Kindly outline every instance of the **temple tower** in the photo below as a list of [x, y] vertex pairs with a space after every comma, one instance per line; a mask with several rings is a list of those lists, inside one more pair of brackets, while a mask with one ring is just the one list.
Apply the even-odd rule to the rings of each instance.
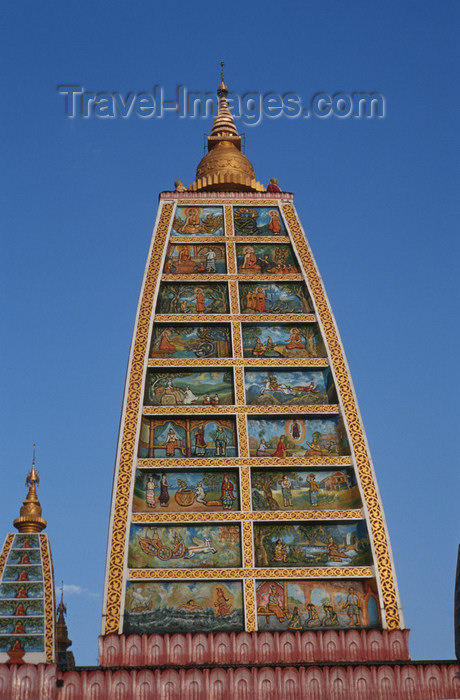
[[179, 180], [174, 191], [162, 192], [142, 286], [128, 368], [115, 470], [106, 571], [102, 634], [150, 634], [362, 629], [398, 630], [404, 627], [385, 522], [368, 447], [341, 342], [317, 267], [295, 210], [292, 193], [282, 192], [274, 179], [267, 189], [255, 180], [253, 165], [241, 151], [241, 139], [228, 106], [227, 89], [223, 79], [218, 89], [219, 107], [208, 141], [208, 152], [198, 165], [195, 181], [186, 189]]
[[47, 534], [42, 532], [48, 523], [42, 516], [42, 510], [37, 494], [39, 476], [35, 466], [35, 446], [32, 467], [27, 476], [26, 485], [28, 492], [21, 508], [19, 517], [14, 520], [14, 525], [18, 532], [8, 534], [0, 554], [0, 663], [17, 664], [27, 663], [31, 664], [52, 663], [56, 660], [55, 639], [55, 617], [54, 578], [50, 546]]

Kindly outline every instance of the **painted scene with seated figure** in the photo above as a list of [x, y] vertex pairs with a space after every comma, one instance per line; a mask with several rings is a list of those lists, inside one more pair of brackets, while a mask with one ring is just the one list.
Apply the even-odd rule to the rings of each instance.
[[377, 628], [381, 627], [376, 583], [373, 579], [327, 580], [320, 579], [312, 580], [273, 580], [256, 581], [256, 601], [259, 630], [283, 631], [311, 630]]
[[362, 504], [358, 486], [353, 468], [346, 468], [331, 470], [286, 467], [279, 469], [251, 469], [251, 486], [253, 510], [258, 511], [274, 511], [329, 510], [359, 508]]
[[277, 278], [284, 275], [295, 274], [299, 272], [299, 267], [292, 249], [291, 245], [271, 243], [269, 244], [236, 244], [238, 272], [244, 274], [276, 275]]
[[312, 312], [312, 307], [306, 286], [301, 282], [282, 282], [264, 283], [258, 284], [254, 283], [240, 282], [239, 286], [240, 308], [242, 314], [300, 314]]
[[153, 328], [150, 358], [182, 358], [231, 357], [231, 340], [230, 327], [226, 325], [205, 324], [201, 325], [167, 324], [156, 324]]
[[229, 312], [228, 291], [227, 285], [222, 283], [210, 284], [200, 284], [162, 283], [159, 291], [157, 303], [156, 313], [161, 314], [224, 314]]
[[223, 208], [219, 206], [178, 206], [175, 215], [171, 232], [171, 236], [224, 236], [224, 219]]
[[331, 567], [368, 566], [372, 564], [372, 557], [367, 527], [364, 521], [342, 523], [328, 522], [298, 522], [254, 523], [255, 564], [259, 567], [301, 567], [320, 566]]
[[244, 357], [267, 358], [288, 358], [295, 357], [326, 358], [325, 346], [317, 323], [291, 325], [287, 324], [274, 325], [258, 324], [242, 324], [243, 352]]
[[234, 232], [236, 236], [286, 236], [286, 229], [280, 211], [278, 207], [262, 206], [255, 207], [235, 206], [233, 212]]
[[161, 405], [166, 406], [185, 405], [206, 405], [210, 406], [225, 405], [230, 405], [234, 403], [233, 388], [233, 373], [231, 369], [202, 370], [160, 369], [148, 368], [147, 373], [144, 401], [144, 405]]
[[154, 523], [146, 525], [131, 524], [128, 558], [128, 568], [170, 569], [228, 568], [241, 566], [241, 533], [239, 525], [234, 524], [210, 525], [189, 524], [185, 525], [166, 525]]
[[139, 458], [169, 458], [173, 459], [194, 458], [229, 458], [237, 456], [235, 419], [231, 417], [213, 417], [205, 416], [196, 418], [181, 416], [174, 417], [152, 416], [143, 416], [141, 422], [141, 432], [139, 446]]
[[172, 275], [176, 274], [180, 275], [211, 274], [217, 273], [221, 274], [226, 272], [225, 246], [221, 244], [169, 244], [167, 249], [166, 258], [163, 271], [165, 275]]
[[203, 470], [199, 469], [188, 470], [174, 469], [161, 470], [155, 469], [136, 469], [133, 502], [133, 512], [221, 512], [230, 510], [238, 511], [240, 507], [238, 473], [232, 470], [214, 469]]
[[245, 370], [245, 385], [246, 403], [250, 405], [270, 406], [277, 405], [320, 405], [337, 403], [337, 396], [330, 369], [306, 370], [287, 370], [275, 368], [261, 370]]
[[286, 418], [276, 417], [263, 418], [259, 417], [248, 417], [249, 448], [251, 457], [281, 458], [292, 457], [296, 458], [309, 457], [334, 457], [350, 454], [348, 439], [341, 415], [325, 418], [307, 417], [303, 418], [290, 416]]
[[127, 583], [126, 592], [123, 634], [139, 634], [166, 633], [173, 634], [180, 629], [183, 633], [232, 632], [242, 631], [244, 627], [243, 597], [242, 582], [229, 580], [219, 581], [186, 580], [184, 581], [154, 581], [142, 582], [132, 581]]

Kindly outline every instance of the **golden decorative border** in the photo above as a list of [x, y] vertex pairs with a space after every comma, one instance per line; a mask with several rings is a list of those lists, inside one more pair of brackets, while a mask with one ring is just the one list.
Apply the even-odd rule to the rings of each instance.
[[[222, 466], [226, 467], [247, 465], [248, 466], [267, 466], [278, 469], [278, 459], [249, 457], [248, 455], [240, 452], [240, 456], [231, 458], [196, 458], [192, 457], [187, 459], [187, 467], [203, 467]], [[315, 457], [293, 458], [284, 457], [279, 466], [322, 466], [327, 467], [344, 465], [349, 466], [353, 464], [350, 456], [342, 457]], [[138, 467], [166, 467], [183, 466], [184, 459], [144, 458], [138, 460]], [[242, 414], [240, 414], [237, 419], [242, 419], [242, 430], [239, 434], [247, 441], [246, 423]]]
[[181, 245], [185, 243], [189, 243], [194, 245], [198, 245], [202, 243], [227, 243], [232, 242], [245, 244], [268, 243], [277, 243], [290, 244], [291, 242], [289, 237], [285, 236], [240, 236], [235, 236], [229, 233], [229, 236], [200, 236], [186, 235], [182, 236], [178, 235], [171, 235], [168, 242], [174, 245]]
[[244, 370], [242, 366], [234, 366], [234, 376], [236, 391], [236, 403], [243, 408], [246, 402], [244, 380]]
[[242, 354], [243, 353], [242, 340], [241, 326], [239, 322], [234, 322], [231, 324], [232, 344], [233, 358], [228, 358], [233, 366], [245, 364]]
[[368, 567], [321, 567], [308, 569], [304, 568], [295, 568], [291, 569], [283, 568], [263, 568], [207, 569], [150, 569], [128, 570], [128, 580], [145, 579], [158, 579], [209, 578], [213, 579], [222, 578], [288, 578], [335, 578], [370, 577], [374, 574], [372, 568]]
[[400, 620], [394, 579], [380, 503], [373, 477], [364, 437], [346, 365], [334, 321], [327, 302], [321, 280], [296, 216], [294, 208], [291, 204], [283, 204], [282, 208], [309, 282], [313, 298], [324, 330], [326, 343], [329, 349], [337, 384], [337, 389], [342, 399], [345, 417], [348, 427], [361, 483], [368, 511], [376, 555], [378, 571], [382, 590], [387, 629], [400, 629]]
[[149, 329], [154, 297], [164, 249], [174, 207], [173, 203], [165, 203], [162, 208], [149, 263], [140, 306], [130, 370], [124, 424], [122, 428], [122, 437], [119, 466], [113, 511], [114, 515], [110, 544], [110, 555], [107, 590], [107, 602], [104, 634], [118, 633], [120, 617], [125, 546], [132, 468], [137, 428], [144, 361], [149, 340]]
[[6, 537], [0, 557], [0, 582], [1, 582], [3, 574], [4, 567], [11, 549], [15, 534], [9, 533]]
[[235, 280], [229, 281], [229, 293], [231, 313], [238, 318], [239, 312], [239, 303], [238, 284]]
[[54, 590], [54, 573], [52, 567], [48, 538], [47, 534], [39, 534], [40, 547], [41, 551], [43, 569], [44, 585], [45, 625], [46, 660], [49, 664], [54, 661], [55, 652], [54, 643], [55, 617]]
[[[250, 471], [249, 467], [245, 466], [239, 467], [241, 488], [241, 493], [240, 498], [243, 511], [251, 511], [251, 492]], [[247, 517], [252, 517], [253, 513], [249, 512]]]
[[244, 568], [252, 568], [254, 563], [253, 548], [252, 524], [248, 519], [242, 522], [243, 528], [244, 560]]
[[[249, 414], [259, 414], [264, 413], [266, 406], [254, 405], [219, 405], [211, 407], [207, 405], [187, 405], [165, 406], [143, 406], [143, 415], [154, 415], [158, 414], [165, 415], [202, 414], [218, 414], [229, 414], [231, 415], [240, 413]], [[269, 406], [270, 413], [293, 415], [294, 414], [339, 414], [339, 406], [329, 404], [308, 406], [288, 405], [284, 404], [280, 406]], [[239, 366], [234, 369], [241, 369]], [[237, 390], [242, 388], [237, 386]]]
[[155, 321], [163, 323], [194, 323], [213, 322], [217, 324], [226, 323], [230, 321], [240, 321], [246, 323], [265, 323], [269, 324], [282, 323], [296, 323], [315, 322], [317, 317], [313, 314], [270, 314], [248, 315], [235, 313], [225, 314], [213, 313], [215, 314], [155, 314]]
[[[232, 521], [272, 521], [281, 520], [285, 521], [310, 520], [362, 520], [363, 516], [361, 510], [309, 511], [249, 511], [250, 503], [247, 511], [189, 512], [157, 512], [133, 513], [131, 519], [134, 524], [148, 523], [189, 521], [194, 522], [206, 522], [219, 520]], [[243, 498], [250, 493], [243, 492]]]
[[227, 254], [227, 264], [228, 272], [227, 279], [238, 279], [236, 253], [235, 246], [233, 242], [229, 242], [226, 244]]
[[[280, 281], [276, 276], [267, 277], [267, 275], [241, 274], [234, 272], [230, 272], [231, 257], [229, 257], [229, 273], [199, 274], [172, 274], [162, 275], [161, 281], [166, 282], [186, 282], [199, 284], [206, 282], [220, 282], [235, 281], [268, 283]], [[283, 274], [283, 281], [286, 276], [286, 281], [290, 282], [295, 281], [303, 281], [303, 276], [297, 273]], [[230, 248], [229, 253], [232, 254], [231, 245], [227, 244]]]
[[[159, 359], [148, 359], [148, 367], [206, 367], [211, 365], [218, 366], [231, 367], [240, 365], [251, 367], [291, 367], [294, 359], [297, 367], [307, 368], [312, 367], [328, 367], [329, 363], [327, 359], [312, 358], [243, 358], [239, 357], [230, 358], [208, 358], [204, 359], [194, 358], [172, 359], [165, 358]], [[237, 343], [241, 343], [241, 337], [239, 334], [239, 324], [233, 323], [233, 329], [232, 333], [234, 347]], [[239, 348], [234, 348], [235, 355]]]
[[283, 201], [282, 199], [250, 200], [242, 198], [243, 199], [226, 199], [210, 198], [209, 200], [203, 199], [197, 199], [177, 200], [177, 206], [219, 206], [223, 205], [240, 206], [244, 205], [245, 206], [275, 206], [279, 207]]
[[234, 236], [233, 220], [232, 211], [232, 207], [226, 204], [224, 207], [225, 230], [227, 236]]
[[249, 457], [248, 442], [248, 436], [246, 418], [244, 413], [238, 413], [236, 417], [237, 419], [238, 442], [239, 444], [239, 453], [241, 457], [245, 458]]
[[245, 596], [246, 624], [246, 632], [252, 632], [256, 630], [256, 610], [254, 590], [254, 580], [247, 578], [244, 580]]

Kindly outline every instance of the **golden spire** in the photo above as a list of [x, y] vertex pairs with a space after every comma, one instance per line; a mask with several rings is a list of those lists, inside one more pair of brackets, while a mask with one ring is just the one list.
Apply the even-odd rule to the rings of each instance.
[[225, 82], [223, 68], [225, 63], [221, 62], [221, 82], [217, 90], [218, 100], [218, 110], [208, 140], [208, 152], [202, 159], [197, 168], [195, 183], [190, 186], [190, 191], [266, 191], [264, 186], [256, 181], [253, 167], [249, 160], [241, 151], [241, 137], [238, 132], [228, 102], [228, 88]]
[[35, 468], [35, 443], [33, 447], [32, 467], [27, 476], [25, 486], [29, 488], [27, 495], [20, 510], [20, 516], [14, 520], [14, 526], [22, 533], [35, 533], [40, 532], [45, 528], [47, 524], [46, 520], [41, 517], [42, 509], [36, 493], [36, 487], [39, 483], [39, 475]]

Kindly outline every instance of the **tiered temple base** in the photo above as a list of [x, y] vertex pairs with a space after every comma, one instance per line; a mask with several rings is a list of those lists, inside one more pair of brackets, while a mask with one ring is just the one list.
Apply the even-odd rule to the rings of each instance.
[[59, 671], [56, 665], [0, 665], [0, 700], [26, 699], [55, 700], [225, 700], [443, 700], [460, 698], [460, 665], [454, 661], [411, 661], [408, 652], [408, 631], [349, 631], [220, 634], [128, 636], [110, 635], [100, 638], [100, 667], [78, 667], [72, 671]]

